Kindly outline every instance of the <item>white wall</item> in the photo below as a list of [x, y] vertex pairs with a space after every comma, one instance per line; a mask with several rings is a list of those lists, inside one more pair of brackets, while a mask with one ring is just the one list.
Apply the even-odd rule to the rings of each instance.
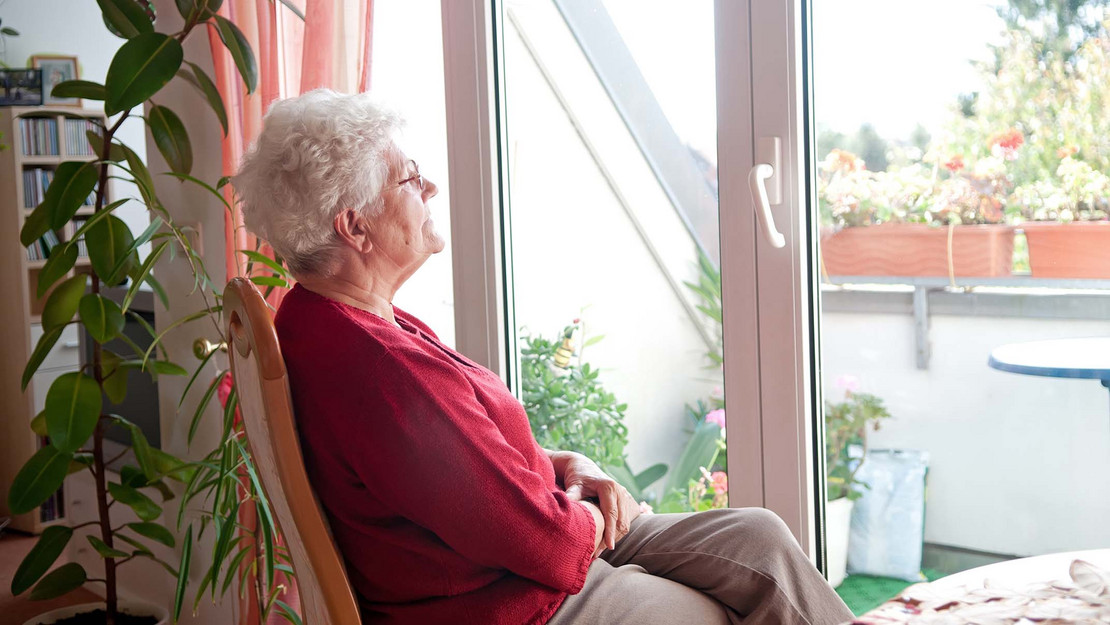
[[925, 541], [1005, 554], [1028, 555], [1100, 547], [1110, 544], [1110, 395], [1097, 381], [1024, 376], [987, 368], [990, 349], [1006, 343], [1041, 339], [1106, 335], [1110, 325], [1104, 321], [974, 317], [934, 315], [930, 324], [931, 362], [925, 371], [915, 369], [913, 321], [910, 315], [831, 313], [823, 316], [821, 330], [826, 398], [837, 400], [844, 394], [832, 384], [840, 374], [860, 377], [862, 391], [883, 397], [893, 417], [868, 437], [872, 448], [922, 449], [930, 452]]
[[[6, 37], [6, 59], [1, 59], [11, 67], [30, 67], [31, 55], [50, 54], [78, 57], [79, 78], [103, 84], [112, 58], [124, 41], [109, 32], [103, 23], [99, 7], [94, 0], [8, 0], [0, 6], [0, 18], [3, 24], [20, 32], [19, 37]], [[117, 136], [141, 157], [146, 157], [145, 130], [142, 120], [133, 117], [122, 125]], [[147, 213], [138, 202], [130, 202], [114, 212], [137, 234], [149, 224]], [[109, 188], [110, 198], [140, 197], [134, 185], [112, 179]], [[85, 100], [81, 104], [86, 108], [103, 111], [103, 103]], [[149, 244], [139, 251], [144, 257]], [[14, 140], [7, 137], [10, 146]], [[171, 9], [176, 16], [176, 9]]]

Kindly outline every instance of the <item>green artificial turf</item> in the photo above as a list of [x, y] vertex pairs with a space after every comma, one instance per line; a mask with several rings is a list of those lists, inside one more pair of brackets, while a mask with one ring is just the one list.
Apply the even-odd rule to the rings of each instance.
[[[898, 579], [858, 575], [852, 575], [845, 578], [844, 582], [836, 588], [836, 591], [855, 615], [859, 616], [896, 596], [913, 583]], [[936, 580], [943, 576], [939, 571], [925, 570], [924, 574], [928, 581]]]

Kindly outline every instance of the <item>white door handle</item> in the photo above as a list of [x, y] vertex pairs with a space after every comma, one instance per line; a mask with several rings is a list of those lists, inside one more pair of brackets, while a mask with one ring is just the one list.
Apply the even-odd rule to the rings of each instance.
[[776, 228], [768, 201], [765, 185], [765, 181], [774, 174], [773, 166], [763, 163], [759, 163], [752, 168], [749, 174], [749, 185], [753, 195], [753, 200], [756, 205], [760, 223], [765, 236], [773, 248], [783, 248], [785, 244], [785, 238]]

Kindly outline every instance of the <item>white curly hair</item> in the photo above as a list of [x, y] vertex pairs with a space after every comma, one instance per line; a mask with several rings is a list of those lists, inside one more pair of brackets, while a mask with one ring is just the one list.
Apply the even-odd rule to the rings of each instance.
[[334, 217], [345, 208], [360, 210], [368, 217], [376, 217], [384, 207], [381, 193], [390, 173], [391, 149], [395, 136], [403, 124], [402, 118], [367, 94], [345, 95], [326, 89], [316, 89], [300, 96], [277, 101], [267, 111], [260, 136], [245, 157], [232, 183], [240, 199], [246, 228], [268, 242], [294, 275], [331, 275], [339, 245], [333, 226]]

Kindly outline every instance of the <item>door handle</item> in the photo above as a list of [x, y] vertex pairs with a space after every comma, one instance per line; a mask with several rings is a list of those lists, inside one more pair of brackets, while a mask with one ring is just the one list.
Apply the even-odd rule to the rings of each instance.
[[771, 165], [764, 163], [758, 163], [749, 172], [749, 183], [762, 231], [773, 248], [781, 248], [785, 247], [785, 237], [777, 230], [768, 201], [765, 181], [774, 174], [774, 169]]

